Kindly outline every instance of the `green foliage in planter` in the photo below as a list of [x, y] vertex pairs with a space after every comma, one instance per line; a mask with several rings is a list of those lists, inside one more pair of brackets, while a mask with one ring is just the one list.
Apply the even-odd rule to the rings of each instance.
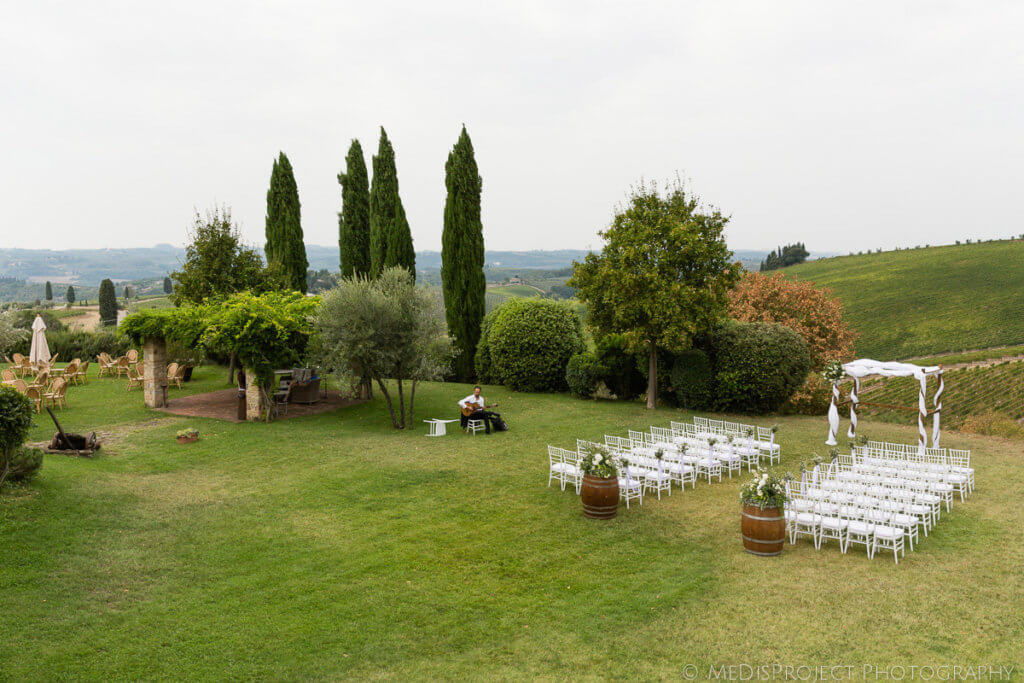
[[743, 323], [729, 321], [718, 326], [708, 337], [712, 354], [715, 377], [715, 401], [717, 408], [727, 411], [760, 414], [778, 410], [803, 383], [811, 368], [810, 354], [805, 340], [792, 329], [773, 323]]
[[496, 380], [517, 391], [564, 391], [567, 387], [565, 372], [569, 359], [584, 349], [581, 320], [565, 303], [550, 300], [531, 298], [518, 298], [509, 300], [496, 309], [488, 330], [488, 342], [493, 375]]
[[199, 436], [199, 430], [193, 427], [187, 427], [180, 430], [176, 433], [176, 438], [195, 438]]
[[693, 410], [707, 410], [712, 408], [714, 397], [714, 373], [708, 354], [700, 349], [692, 349], [676, 356], [671, 369], [671, 381], [677, 404], [681, 407]]
[[566, 379], [570, 392], [575, 396], [581, 398], [592, 398], [598, 383], [607, 375], [607, 370], [593, 353], [578, 353], [571, 357], [566, 368]]

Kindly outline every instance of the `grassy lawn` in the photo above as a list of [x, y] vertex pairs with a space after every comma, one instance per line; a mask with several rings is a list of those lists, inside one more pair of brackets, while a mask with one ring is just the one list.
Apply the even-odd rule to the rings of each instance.
[[861, 336], [857, 343], [857, 355], [887, 360], [1024, 343], [1024, 299], [1019, 295], [1024, 282], [1024, 241], [1014, 240], [829, 258], [810, 262], [784, 269], [784, 273], [829, 287], [843, 302], [847, 318]]
[[[102, 457], [92, 460], [48, 456], [37, 480], [0, 497], [0, 626], [5, 634], [0, 677], [13, 680], [94, 679], [521, 678], [678, 678], [686, 664], [750, 663], [887, 665], [995, 664], [1024, 665], [1024, 561], [1021, 442], [948, 433], [945, 445], [973, 448], [978, 490], [943, 519], [922, 546], [899, 564], [800, 542], [772, 560], [741, 552], [736, 480], [652, 499], [608, 522], [585, 520], [577, 496], [547, 486], [546, 443], [572, 446], [576, 437], [596, 439], [686, 415], [669, 409], [649, 413], [638, 403], [592, 402], [487, 389], [513, 428], [504, 434], [425, 439], [422, 421], [412, 432], [393, 432], [379, 401], [328, 414], [269, 424], [240, 424], [170, 417], [141, 408], [141, 392], [124, 392], [124, 380], [97, 379], [68, 393], [72, 407], [62, 414], [69, 429], [99, 428], [111, 435]], [[825, 420], [795, 417], [779, 419], [784, 468], [824, 449]], [[417, 390], [418, 417], [449, 416], [467, 386], [435, 384]], [[910, 443], [913, 427], [862, 422], [862, 434]], [[189, 392], [223, 387], [223, 369], [201, 367]], [[179, 447], [172, 434], [188, 423], [202, 430], [199, 443]], [[47, 439], [53, 430], [41, 418], [33, 437]]]

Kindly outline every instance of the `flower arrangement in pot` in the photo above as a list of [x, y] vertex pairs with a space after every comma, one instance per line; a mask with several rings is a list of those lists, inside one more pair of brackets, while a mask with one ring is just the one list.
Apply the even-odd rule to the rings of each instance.
[[741, 532], [744, 549], [750, 553], [762, 556], [775, 556], [781, 554], [785, 535], [784, 507], [787, 499], [785, 480], [773, 472], [758, 469], [753, 475], [752, 479], [741, 488], [740, 493], [741, 508]]
[[176, 440], [181, 444], [191, 443], [197, 441], [199, 437], [199, 432], [197, 428], [189, 427], [181, 430], [176, 433]]
[[610, 519], [616, 516], [619, 497], [618, 474], [618, 464], [608, 448], [603, 446], [596, 446], [580, 459], [580, 468], [583, 476], [580, 493], [585, 516], [597, 519]]

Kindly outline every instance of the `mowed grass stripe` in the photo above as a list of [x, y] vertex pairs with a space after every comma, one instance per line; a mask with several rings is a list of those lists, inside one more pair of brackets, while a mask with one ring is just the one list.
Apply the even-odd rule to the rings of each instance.
[[[742, 552], [738, 530], [738, 479], [651, 499], [608, 524], [585, 519], [575, 494], [547, 487], [546, 444], [565, 445], [690, 416], [677, 410], [645, 411], [639, 403], [579, 401], [564, 396], [523, 394], [487, 387], [487, 400], [500, 402], [513, 431], [488, 437], [453, 433], [441, 439], [391, 430], [381, 400], [329, 414], [263, 425], [174, 418], [122, 424], [141, 394], [116, 393], [99, 381], [82, 390], [106, 395], [120, 432], [103, 457], [94, 461], [48, 456], [38, 483], [0, 499], [0, 535], [17, 563], [0, 566], [0, 624], [19, 645], [6, 653], [4, 675], [14, 679], [227, 678], [391, 677], [405, 679], [512, 677], [677, 677], [683, 666], [764, 661], [906, 663], [908, 658], [955, 661], [983, 655], [997, 663], [1017, 658], [1024, 609], [1020, 511], [1013, 495], [1023, 484], [1017, 442], [947, 434], [947, 444], [975, 447], [979, 491], [943, 519], [930, 538], [900, 566], [802, 542], [774, 560], [754, 558]], [[825, 425], [821, 418], [780, 418], [785, 470], [823, 448]], [[417, 391], [418, 418], [450, 416], [467, 385], [428, 384]], [[914, 439], [913, 427], [862, 423], [862, 434], [903, 441]], [[185, 424], [196, 424], [203, 438], [189, 447], [175, 444], [172, 434]], [[202, 368], [199, 381], [220, 386], [222, 369]], [[64, 414], [74, 424], [89, 409], [84, 401]]]

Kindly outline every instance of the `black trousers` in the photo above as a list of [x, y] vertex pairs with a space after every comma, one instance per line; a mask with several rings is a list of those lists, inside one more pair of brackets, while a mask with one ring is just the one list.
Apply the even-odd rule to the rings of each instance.
[[485, 433], [490, 434], [491, 428], [491, 420], [499, 415], [490, 411], [478, 410], [468, 417], [464, 415], [461, 415], [461, 425], [463, 429], [465, 429], [469, 420], [482, 420], [485, 425]]

